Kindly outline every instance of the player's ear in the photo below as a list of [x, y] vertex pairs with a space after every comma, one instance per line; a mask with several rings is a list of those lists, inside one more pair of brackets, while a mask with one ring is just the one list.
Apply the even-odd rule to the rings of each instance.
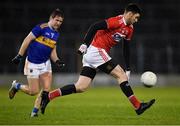
[[125, 12], [125, 15], [128, 17], [130, 17], [134, 14], [130, 11], [126, 11], [128, 12]]
[[128, 13], [130, 17], [134, 15], [134, 13], [130, 11]]

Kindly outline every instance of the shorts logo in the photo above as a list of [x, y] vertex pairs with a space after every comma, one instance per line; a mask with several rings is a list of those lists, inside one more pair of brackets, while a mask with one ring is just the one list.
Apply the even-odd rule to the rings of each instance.
[[33, 71], [33, 69], [30, 69], [30, 73], [34, 72]]

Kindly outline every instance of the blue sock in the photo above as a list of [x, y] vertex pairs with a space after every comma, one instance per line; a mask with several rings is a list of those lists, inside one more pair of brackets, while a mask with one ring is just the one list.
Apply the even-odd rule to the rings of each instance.
[[19, 90], [21, 86], [20, 82], [19, 84], [18, 82], [15, 87], [18, 91]]
[[32, 111], [34, 113], [38, 113], [38, 111], [39, 109], [34, 107]]

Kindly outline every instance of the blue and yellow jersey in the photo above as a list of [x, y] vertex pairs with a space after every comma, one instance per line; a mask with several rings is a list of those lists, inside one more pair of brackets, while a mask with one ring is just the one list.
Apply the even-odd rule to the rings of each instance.
[[27, 51], [28, 61], [38, 64], [46, 62], [50, 57], [51, 52], [52, 50], [56, 45], [59, 35], [59, 33], [48, 26], [48, 23], [43, 23], [39, 25], [38, 25], [33, 28], [31, 32], [33, 33], [36, 38], [36, 39], [31, 42], [29, 46]]

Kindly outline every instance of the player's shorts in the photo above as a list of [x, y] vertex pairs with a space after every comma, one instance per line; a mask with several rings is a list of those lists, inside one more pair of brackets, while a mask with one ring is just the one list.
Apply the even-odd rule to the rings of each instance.
[[88, 49], [86, 54], [83, 57], [83, 66], [82, 70], [80, 74], [81, 75], [88, 77], [92, 79], [95, 77], [96, 73], [96, 69], [98, 69], [108, 74], [118, 65], [117, 63], [113, 62], [112, 58], [110, 57], [104, 49], [95, 47], [91, 45], [90, 45]]
[[26, 59], [24, 69], [24, 75], [27, 75], [27, 78], [39, 78], [39, 75], [43, 74], [47, 72], [52, 72], [52, 69], [50, 60], [48, 60], [44, 63], [39, 64], [31, 63], [31, 62], [27, 60], [27, 57]]
[[87, 50], [87, 52], [88, 53], [84, 54], [82, 62], [83, 63], [83, 67], [85, 66], [90, 67], [95, 69], [99, 66], [109, 61], [110, 59], [111, 61], [111, 58], [108, 54], [104, 49], [95, 47], [91, 45], [90, 45]]

